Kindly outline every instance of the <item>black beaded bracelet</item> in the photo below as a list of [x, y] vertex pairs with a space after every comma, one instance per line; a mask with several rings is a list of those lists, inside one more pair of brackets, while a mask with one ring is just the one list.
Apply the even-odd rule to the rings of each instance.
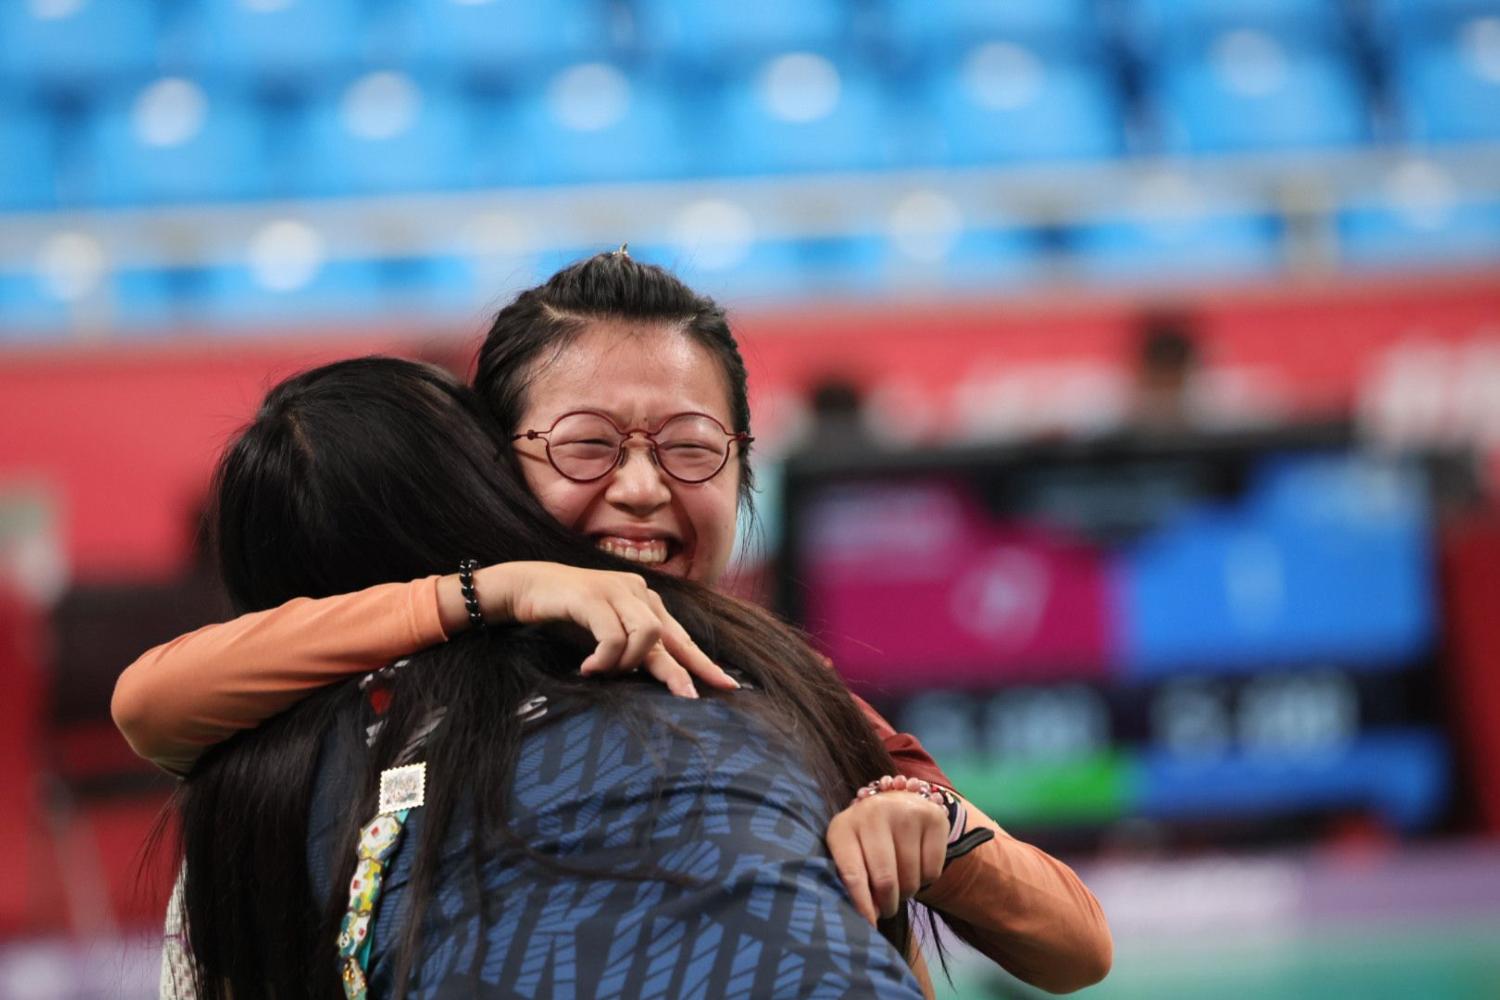
[[485, 624], [478, 598], [474, 580], [474, 572], [482, 565], [475, 559], [465, 559], [460, 564], [458, 573], [461, 592], [466, 608], [470, 624], [477, 628], [483, 628]]

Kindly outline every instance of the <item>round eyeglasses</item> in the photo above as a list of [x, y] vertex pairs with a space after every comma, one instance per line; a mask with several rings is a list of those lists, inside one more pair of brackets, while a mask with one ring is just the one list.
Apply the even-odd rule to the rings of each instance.
[[626, 440], [638, 433], [647, 439], [655, 465], [672, 478], [688, 484], [702, 483], [716, 476], [728, 462], [733, 442], [748, 443], [754, 439], [747, 433], [730, 431], [710, 415], [687, 411], [668, 417], [654, 431], [641, 428], [630, 429], [620, 428], [610, 416], [594, 411], [575, 411], [559, 416], [547, 430], [530, 429], [512, 436], [512, 441], [543, 439], [549, 462], [561, 476], [581, 484], [601, 479], [624, 462]]

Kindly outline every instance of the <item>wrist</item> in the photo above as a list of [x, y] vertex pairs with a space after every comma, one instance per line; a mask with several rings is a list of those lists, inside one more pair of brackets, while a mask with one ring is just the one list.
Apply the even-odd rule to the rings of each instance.
[[482, 614], [486, 622], [492, 624], [512, 623], [518, 620], [515, 608], [515, 599], [521, 576], [527, 563], [497, 563], [477, 569], [474, 574], [474, 582]]
[[946, 809], [947, 801], [944, 791], [924, 780], [900, 775], [886, 775], [859, 788], [851, 806], [862, 800], [884, 794], [899, 792], [914, 794], [927, 801]]
[[[474, 571], [472, 578], [482, 617], [487, 624], [500, 624], [514, 621], [513, 602], [517, 564], [502, 563], [482, 567]], [[472, 629], [474, 624], [463, 594], [460, 574], [454, 573], [439, 578], [437, 592], [440, 619], [443, 630], [450, 637]]]
[[470, 629], [471, 625], [461, 590], [458, 574], [454, 573], [443, 576], [438, 579], [436, 589], [440, 624], [445, 635], [451, 638]]

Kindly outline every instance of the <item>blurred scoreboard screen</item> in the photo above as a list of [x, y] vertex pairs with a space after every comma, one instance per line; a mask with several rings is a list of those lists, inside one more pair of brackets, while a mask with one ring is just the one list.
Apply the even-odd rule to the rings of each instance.
[[1351, 449], [1326, 437], [1288, 435], [1149, 446], [1124, 441], [1032, 450], [969, 451], [795, 461], [788, 465], [781, 602], [784, 610], [813, 633], [853, 688], [881, 708], [898, 728], [916, 734], [966, 793], [1013, 824], [1095, 825], [1133, 817], [1208, 822], [1351, 814], [1374, 815], [1400, 831], [1420, 831], [1439, 820], [1450, 794], [1446, 740], [1438, 722], [1435, 657], [1439, 639], [1432, 515], [1427, 481], [1421, 465]]

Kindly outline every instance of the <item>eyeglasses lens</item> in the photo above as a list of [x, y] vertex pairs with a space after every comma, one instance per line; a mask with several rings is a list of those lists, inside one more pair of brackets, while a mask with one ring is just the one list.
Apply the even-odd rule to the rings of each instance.
[[580, 480], [588, 480], [600, 477], [609, 471], [617, 459], [621, 435], [607, 420], [592, 414], [576, 414], [566, 417], [553, 427], [548, 437], [548, 447], [552, 461], [563, 475]]
[[656, 434], [658, 461], [669, 474], [679, 479], [691, 482], [706, 480], [718, 472], [726, 462], [729, 442], [724, 430], [713, 421], [699, 415], [683, 414], [669, 420]]

